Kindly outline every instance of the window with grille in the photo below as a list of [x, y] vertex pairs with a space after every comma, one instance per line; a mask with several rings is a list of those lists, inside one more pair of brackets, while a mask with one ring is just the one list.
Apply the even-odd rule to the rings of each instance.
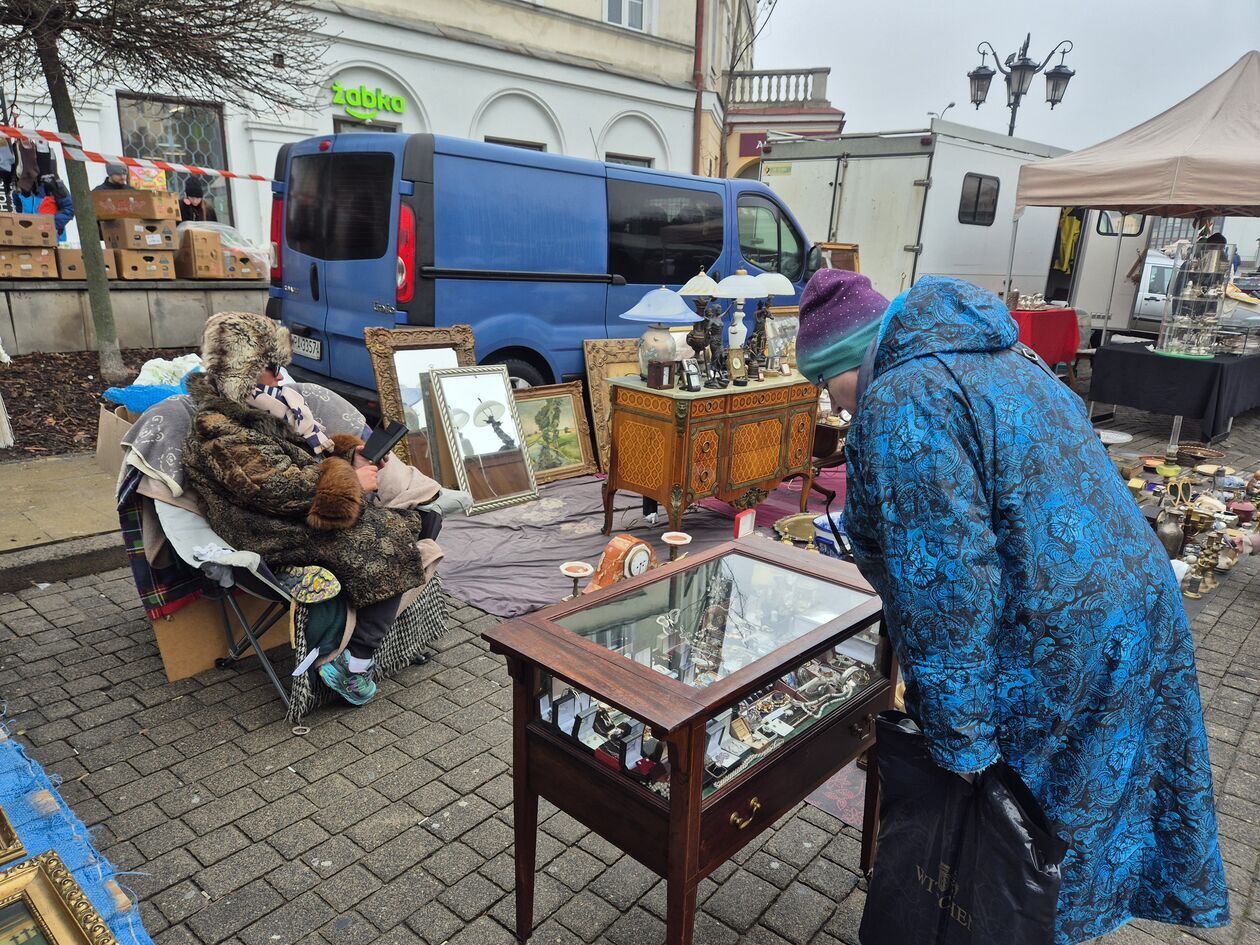
[[[218, 104], [174, 99], [133, 96], [118, 94], [118, 107], [123, 153], [127, 157], [146, 158], [218, 169], [228, 169], [223, 121], [222, 106]], [[206, 187], [205, 198], [215, 210], [219, 222], [234, 223], [230, 191], [224, 178], [216, 176], [202, 177]], [[181, 195], [189, 175], [168, 171], [168, 189]]]
[[641, 31], [646, 30], [645, 9], [646, 0], [606, 0], [605, 18], [607, 22], [630, 29]]
[[968, 173], [964, 176], [958, 215], [959, 223], [971, 225], [990, 226], [994, 222], [1000, 182], [997, 177], [972, 173]]

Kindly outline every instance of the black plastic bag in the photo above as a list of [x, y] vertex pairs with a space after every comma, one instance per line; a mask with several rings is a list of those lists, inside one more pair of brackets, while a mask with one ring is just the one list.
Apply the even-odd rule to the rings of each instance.
[[1068, 845], [1055, 836], [1039, 805], [1017, 773], [1001, 761], [977, 775], [961, 776], [938, 767], [930, 757], [925, 736], [907, 714], [889, 711], [877, 719], [877, 761], [882, 784], [881, 817], [876, 858], [859, 935], [862, 945], [1053, 945], [1061, 863]]

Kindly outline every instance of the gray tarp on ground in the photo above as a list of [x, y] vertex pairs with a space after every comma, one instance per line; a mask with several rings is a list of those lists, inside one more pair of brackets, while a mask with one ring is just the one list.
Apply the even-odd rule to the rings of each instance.
[[1202, 213], [1231, 216], [1259, 216], [1260, 208], [1260, 51], [1252, 51], [1207, 85], [1163, 113], [1111, 139], [1066, 155], [1021, 167], [1016, 199], [1017, 215], [1025, 206], [1068, 206], [1167, 216], [1187, 216]]

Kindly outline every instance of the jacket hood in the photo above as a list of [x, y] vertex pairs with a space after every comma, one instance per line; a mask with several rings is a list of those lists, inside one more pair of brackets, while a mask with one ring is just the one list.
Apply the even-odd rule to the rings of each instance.
[[205, 323], [201, 347], [201, 356], [205, 373], [214, 380], [214, 387], [222, 397], [243, 405], [254, 390], [259, 373], [270, 364], [287, 365], [292, 359], [290, 332], [271, 319], [254, 313], [227, 312], [213, 315]]
[[957, 278], [927, 275], [893, 300], [885, 315], [877, 343], [874, 377], [910, 359], [936, 354], [1003, 350], [1015, 344], [1018, 338], [1018, 330], [1005, 304], [992, 292]]

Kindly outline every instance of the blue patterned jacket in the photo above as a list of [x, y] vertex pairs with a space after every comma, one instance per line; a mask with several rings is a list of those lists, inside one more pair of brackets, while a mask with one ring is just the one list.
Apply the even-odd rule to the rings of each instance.
[[848, 441], [847, 527], [862, 571], [883, 596], [890, 632], [907, 684], [907, 709], [919, 719], [938, 765], [956, 772], [977, 771], [1003, 757], [1020, 773], [1071, 847], [1064, 867], [1056, 941], [1068, 945], [1104, 934], [1134, 917], [1199, 927], [1228, 922], [1227, 891], [1218, 844], [1211, 772], [1191, 638], [1180, 594], [1167, 558], [1091, 427], [1079, 397], [1016, 349], [1017, 329], [998, 297], [961, 280], [927, 276], [892, 302], [883, 322], [871, 377], [861, 397]]

